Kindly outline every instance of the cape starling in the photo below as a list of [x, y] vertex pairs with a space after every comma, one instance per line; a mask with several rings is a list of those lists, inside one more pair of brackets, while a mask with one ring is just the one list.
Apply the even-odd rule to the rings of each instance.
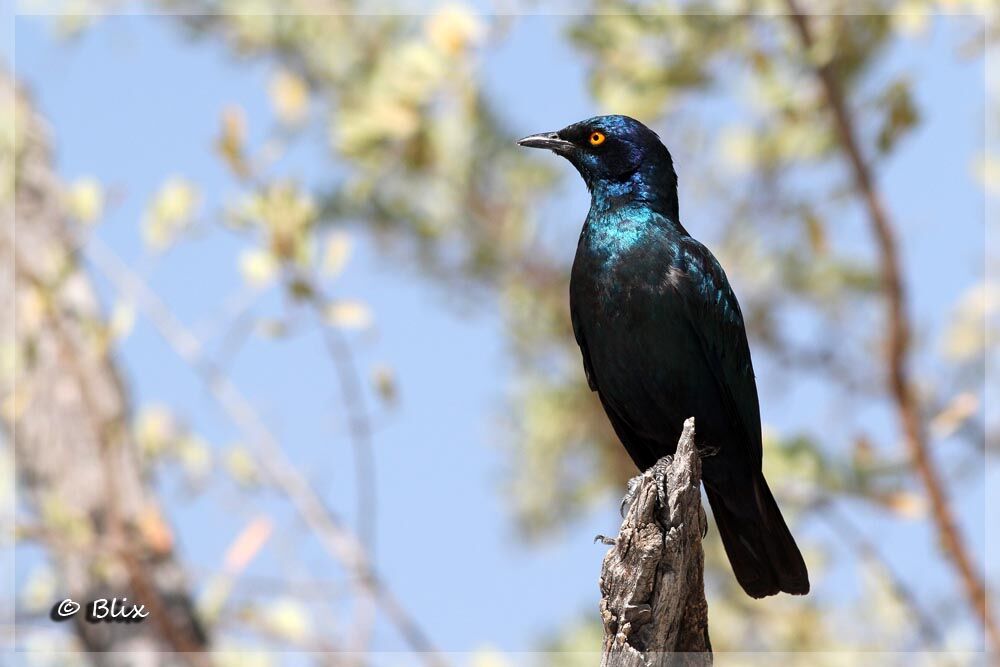
[[673, 454], [686, 417], [695, 417], [698, 448], [703, 454], [703, 479], [710, 505], [736, 579], [750, 596], [758, 598], [784, 592], [803, 595], [809, 591], [807, 567], [762, 474], [762, 443], [758, 397], [742, 313], [725, 273], [711, 252], [687, 233], [679, 218], [677, 179], [670, 154], [653, 130], [626, 116], [601, 116], [568, 126], [557, 132], [532, 135], [519, 141], [522, 146], [548, 149], [566, 158], [580, 172], [591, 194], [591, 206], [579, 240], [570, 285], [572, 323], [590, 388], [596, 392], [618, 436], [636, 465], [645, 471], [664, 456]]

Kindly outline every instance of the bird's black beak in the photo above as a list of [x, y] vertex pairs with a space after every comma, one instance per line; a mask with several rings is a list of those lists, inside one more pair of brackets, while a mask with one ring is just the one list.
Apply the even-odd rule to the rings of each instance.
[[560, 138], [556, 132], [548, 132], [527, 136], [517, 141], [518, 145], [525, 147], [548, 149], [558, 153], [564, 153], [574, 148], [574, 143]]

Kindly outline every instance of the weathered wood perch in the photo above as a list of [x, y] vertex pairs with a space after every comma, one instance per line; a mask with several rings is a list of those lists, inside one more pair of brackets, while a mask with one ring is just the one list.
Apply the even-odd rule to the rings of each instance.
[[641, 476], [615, 543], [604, 558], [600, 582], [601, 598], [600, 607], [604, 630], [602, 667], [643, 667], [669, 665], [710, 665], [712, 661], [704, 586], [704, 556], [701, 542], [706, 521], [700, 495], [701, 461], [695, 446], [693, 417], [685, 422], [674, 458], [665, 457]]

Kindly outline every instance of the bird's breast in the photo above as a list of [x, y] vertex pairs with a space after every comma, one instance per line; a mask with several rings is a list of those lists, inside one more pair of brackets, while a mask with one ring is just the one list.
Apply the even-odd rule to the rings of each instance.
[[582, 239], [574, 265], [571, 283], [572, 299], [592, 317], [595, 323], [636, 326], [647, 320], [654, 304], [675, 298], [671, 277], [677, 272], [672, 265], [672, 252], [662, 241], [643, 231], [625, 229], [613, 234], [592, 234]]

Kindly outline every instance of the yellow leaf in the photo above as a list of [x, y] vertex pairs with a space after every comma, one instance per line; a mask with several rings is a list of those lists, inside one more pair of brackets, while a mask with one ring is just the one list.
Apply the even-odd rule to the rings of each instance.
[[247, 126], [246, 116], [245, 112], [241, 106], [233, 104], [223, 109], [221, 121], [223, 138], [232, 142], [241, 148], [245, 139]]
[[438, 13], [428, 19], [425, 28], [429, 40], [435, 48], [449, 55], [456, 55], [468, 47], [478, 42], [484, 32], [482, 23], [465, 6], [455, 5], [443, 9]]
[[340, 232], [334, 232], [329, 235], [326, 241], [323, 262], [323, 271], [330, 276], [336, 276], [341, 273], [349, 258], [351, 253], [351, 239], [346, 233]]
[[144, 540], [145, 545], [152, 549], [155, 554], [168, 554], [173, 547], [174, 540], [172, 531], [160, 512], [155, 506], [149, 505], [141, 512], [136, 520], [137, 526]]
[[286, 599], [277, 601], [270, 606], [266, 613], [264, 620], [269, 629], [277, 635], [291, 641], [300, 641], [308, 637], [311, 630], [311, 625], [308, 613], [296, 601]]
[[196, 481], [204, 478], [210, 470], [212, 463], [211, 454], [208, 444], [203, 439], [196, 435], [188, 435], [178, 443], [177, 452], [180, 462], [188, 476]]
[[183, 222], [191, 216], [197, 200], [197, 191], [191, 183], [182, 178], [172, 177], [166, 181], [160, 190], [154, 202], [154, 214], [165, 221], [172, 223]]
[[380, 365], [375, 367], [372, 373], [373, 383], [377, 392], [381, 399], [387, 403], [392, 404], [397, 400], [398, 394], [397, 384], [394, 372], [390, 367], [384, 365]]
[[979, 410], [979, 398], [974, 394], [967, 391], [958, 395], [940, 412], [930, 421], [930, 428], [933, 435], [937, 438], [944, 438], [955, 432], [964, 422]]
[[222, 113], [220, 135], [216, 142], [216, 149], [234, 174], [241, 178], [248, 176], [250, 171], [245, 155], [244, 145], [246, 130], [246, 122], [245, 113], [242, 108], [236, 105], [230, 105]]
[[241, 272], [246, 282], [253, 287], [260, 288], [267, 286], [274, 278], [279, 268], [276, 260], [272, 254], [258, 249], [246, 251], [241, 254], [239, 263]]
[[102, 216], [104, 204], [104, 194], [100, 184], [95, 178], [87, 177], [75, 181], [70, 187], [66, 195], [66, 204], [69, 215], [78, 221], [90, 225]]
[[[229, 575], [214, 575], [202, 587], [197, 603], [198, 614], [201, 618], [211, 622], [216, 620], [221, 612], [232, 589], [233, 580]], [[223, 659], [217, 647], [213, 651], [213, 664], [219, 667], [232, 664], [242, 666], [246, 664], [245, 659], [231, 662]]]
[[915, 37], [924, 33], [928, 27], [929, 12], [926, 3], [920, 0], [904, 0], [896, 9], [891, 18], [892, 25], [903, 34], [909, 37]]
[[169, 246], [180, 233], [189, 225], [198, 205], [199, 194], [195, 186], [185, 179], [171, 176], [161, 187], [153, 199], [145, 215], [143, 229], [145, 241], [153, 250], [162, 250]]
[[229, 473], [237, 483], [244, 485], [251, 485], [258, 482], [257, 466], [253, 458], [247, 450], [241, 446], [233, 446], [227, 452], [225, 456], [225, 466]]
[[926, 513], [926, 503], [922, 497], [912, 492], [901, 491], [899, 492], [887, 494], [879, 498], [880, 502], [886, 507], [903, 518], [914, 519], [922, 518]]
[[326, 321], [331, 325], [345, 328], [360, 329], [370, 326], [373, 318], [369, 309], [365, 304], [355, 301], [338, 301], [328, 305], [325, 310]]
[[140, 413], [136, 421], [135, 430], [136, 442], [145, 453], [154, 455], [163, 451], [172, 439], [176, 437], [176, 423], [173, 416], [165, 406], [154, 405], [146, 408]]
[[267, 338], [276, 339], [286, 336], [289, 332], [289, 327], [287, 323], [281, 319], [269, 318], [262, 318], [256, 323], [255, 331], [260, 335]]
[[319, 212], [314, 199], [297, 184], [293, 182], [280, 182], [271, 184], [247, 199], [242, 206], [240, 214], [246, 222], [264, 227], [267, 233], [267, 246], [276, 258], [283, 260], [291, 260], [303, 264], [312, 258], [311, 249], [312, 235], [308, 233], [317, 221]]
[[120, 302], [115, 305], [112, 311], [109, 323], [109, 332], [112, 338], [119, 340], [126, 338], [131, 332], [134, 327], [136, 315], [134, 306], [128, 303]]
[[274, 75], [270, 83], [269, 90], [272, 105], [281, 122], [290, 125], [298, 124], [304, 119], [308, 110], [309, 98], [309, 90], [306, 81], [297, 74], [283, 70]]
[[975, 177], [989, 194], [996, 195], [1000, 195], [1000, 160], [995, 155], [985, 154], [977, 159], [973, 164], [973, 171]]
[[986, 327], [992, 323], [992, 318], [1000, 309], [1000, 287], [990, 283], [980, 283], [966, 290], [957, 303], [952, 319], [945, 333], [943, 343], [943, 353], [949, 359], [955, 361], [968, 361], [983, 353], [986, 347], [990, 333]]
[[811, 248], [818, 255], [823, 255], [827, 254], [828, 244], [825, 227], [821, 219], [808, 210], [803, 216]]

